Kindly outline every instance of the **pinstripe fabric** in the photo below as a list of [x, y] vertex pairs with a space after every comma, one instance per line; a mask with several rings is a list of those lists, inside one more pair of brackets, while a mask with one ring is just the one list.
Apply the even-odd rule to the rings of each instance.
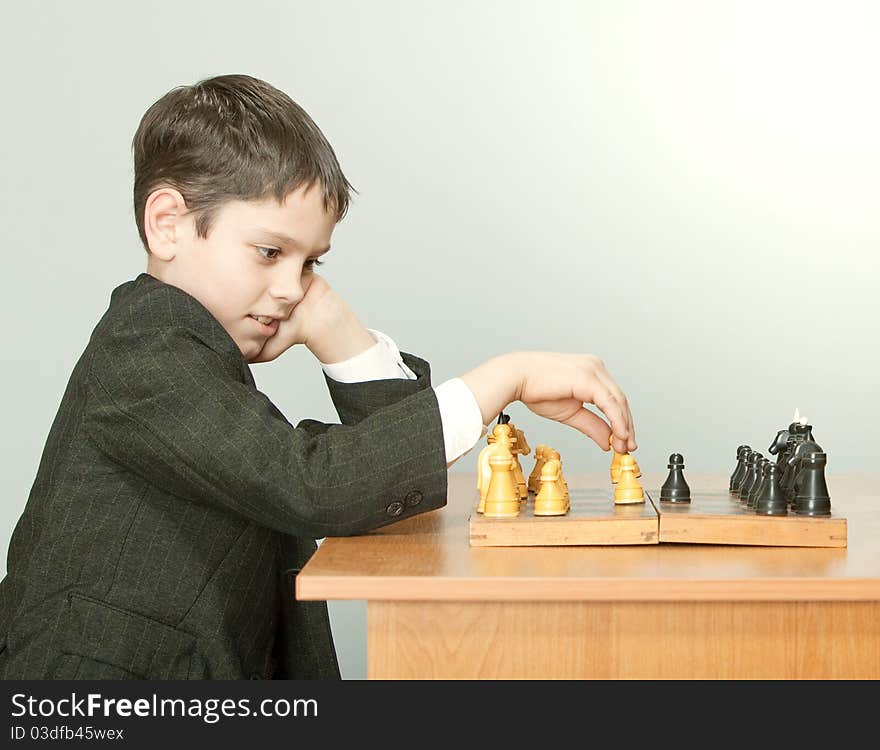
[[255, 385], [249, 367], [225, 330], [196, 299], [143, 273], [112, 291], [110, 305], [74, 368], [46, 443], [34, 483], [9, 545], [7, 577], [0, 581], [0, 677], [7, 679], [232, 679], [255, 677], [336, 679], [339, 675], [325, 603], [293, 600], [293, 577], [316, 549], [314, 538], [358, 534], [446, 504], [446, 465], [441, 422], [427, 362], [404, 352], [404, 361], [419, 377], [349, 384], [326, 380], [342, 423], [333, 426], [307, 419], [294, 427]]

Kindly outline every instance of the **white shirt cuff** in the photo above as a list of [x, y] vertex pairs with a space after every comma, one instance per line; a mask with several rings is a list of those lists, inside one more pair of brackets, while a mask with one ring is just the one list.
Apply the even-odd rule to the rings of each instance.
[[488, 427], [482, 424], [482, 415], [475, 397], [464, 381], [459, 378], [452, 378], [435, 387], [435, 391], [440, 413], [444, 439], [447, 467], [471, 450], [481, 437], [488, 431]]
[[341, 362], [330, 364], [320, 363], [327, 376], [338, 382], [349, 383], [388, 379], [417, 379], [416, 374], [404, 363], [398, 347], [390, 337], [378, 331], [368, 328], [367, 330], [377, 343], [359, 354]]

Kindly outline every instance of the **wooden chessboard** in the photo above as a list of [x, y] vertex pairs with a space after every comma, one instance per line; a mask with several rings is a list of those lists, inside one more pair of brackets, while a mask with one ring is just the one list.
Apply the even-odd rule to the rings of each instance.
[[513, 518], [487, 518], [476, 512], [477, 494], [474, 489], [474, 510], [469, 519], [469, 541], [471, 546], [639, 545], [665, 543], [810, 547], [847, 547], [847, 520], [833, 509], [830, 517], [812, 517], [789, 514], [782, 516], [758, 515], [725, 489], [692, 490], [691, 503], [659, 502], [660, 489], [645, 487], [646, 500], [644, 504], [614, 505], [613, 487], [575, 486], [570, 485], [571, 505], [569, 513], [563, 516], [543, 517], [533, 515], [534, 494], [521, 505], [520, 514]]
[[658, 502], [659, 489], [650, 493], [659, 514], [659, 541], [675, 543], [816, 547], [847, 547], [847, 521], [833, 510], [831, 516], [811, 517], [789, 513], [784, 516], [769, 516], [757, 514], [725, 489], [708, 491], [691, 491], [691, 503]]
[[[612, 485], [607, 488], [577, 487], [569, 486], [570, 511], [564, 516], [534, 516], [534, 494], [530, 493], [528, 501], [522, 501], [519, 515], [512, 518], [486, 518], [475, 510], [469, 519], [469, 537], [471, 546], [533, 546], [658, 544], [658, 514], [650, 499], [638, 504], [614, 505]], [[478, 496], [474, 490], [475, 506]]]

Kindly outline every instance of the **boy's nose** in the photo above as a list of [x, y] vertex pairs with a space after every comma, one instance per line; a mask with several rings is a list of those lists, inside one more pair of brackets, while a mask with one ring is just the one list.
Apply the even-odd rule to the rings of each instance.
[[297, 280], [280, 280], [273, 285], [269, 291], [271, 296], [275, 299], [288, 305], [292, 306], [298, 303], [304, 295], [301, 283]]

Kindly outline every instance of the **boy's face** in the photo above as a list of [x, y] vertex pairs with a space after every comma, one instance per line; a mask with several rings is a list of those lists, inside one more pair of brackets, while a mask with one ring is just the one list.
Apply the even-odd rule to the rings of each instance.
[[[278, 328], [278, 319], [287, 318], [308, 289], [315, 260], [330, 249], [331, 234], [336, 224], [336, 213], [324, 211], [321, 185], [315, 183], [290, 193], [280, 206], [272, 197], [266, 201], [231, 201], [221, 208], [206, 239], [197, 237], [193, 215], [187, 211], [180, 193], [170, 188], [154, 191], [147, 201], [145, 223], [150, 250], [147, 272], [161, 280], [182, 289], [201, 302], [221, 324], [238, 346], [247, 362], [255, 357]], [[265, 316], [275, 318], [268, 327], [252, 316]]]

